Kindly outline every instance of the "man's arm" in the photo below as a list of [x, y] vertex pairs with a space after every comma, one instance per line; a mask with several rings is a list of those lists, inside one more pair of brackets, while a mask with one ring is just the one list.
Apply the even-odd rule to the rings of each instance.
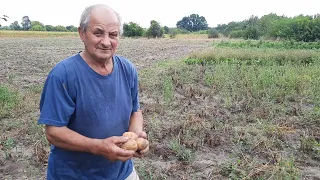
[[[131, 132], [135, 132], [139, 137], [147, 139], [147, 135], [145, 131], [143, 131], [143, 117], [141, 109], [136, 112], [132, 113], [130, 120], [129, 131]], [[147, 154], [149, 150], [149, 145], [147, 148], [139, 152], [137, 152], [133, 155], [136, 157], [142, 157], [146, 154]]]
[[147, 136], [145, 132], [143, 130], [143, 120], [144, 122], [142, 112], [141, 110], [136, 111], [138, 112], [133, 112], [130, 118], [129, 130], [130, 132], [134, 132], [140, 137], [147, 138]]
[[125, 161], [129, 159], [134, 155], [134, 151], [125, 150], [117, 146], [118, 145], [127, 141], [128, 138], [120, 136], [114, 136], [109, 138], [103, 139], [93, 139], [83, 136], [77, 132], [73, 131], [66, 127], [60, 127], [50, 126], [46, 125], [46, 136], [49, 142], [54, 145], [61, 148], [72, 151], [76, 151], [92, 153], [92, 154], [99, 155], [103, 156], [111, 161], [117, 161], [115, 160]]

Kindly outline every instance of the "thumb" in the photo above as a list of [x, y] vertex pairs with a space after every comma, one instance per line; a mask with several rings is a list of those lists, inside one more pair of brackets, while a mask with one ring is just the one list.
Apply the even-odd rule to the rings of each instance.
[[127, 142], [129, 139], [128, 137], [122, 136], [114, 136], [113, 139], [114, 144], [119, 144]]

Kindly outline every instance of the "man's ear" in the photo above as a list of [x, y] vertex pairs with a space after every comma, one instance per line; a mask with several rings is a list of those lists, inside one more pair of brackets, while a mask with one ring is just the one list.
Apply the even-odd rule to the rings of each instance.
[[84, 33], [81, 27], [78, 27], [78, 32], [81, 39], [82, 42], [84, 39]]

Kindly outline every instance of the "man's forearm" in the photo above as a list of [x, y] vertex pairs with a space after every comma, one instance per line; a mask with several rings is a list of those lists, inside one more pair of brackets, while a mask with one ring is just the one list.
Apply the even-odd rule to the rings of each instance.
[[134, 132], [139, 132], [143, 131], [143, 120], [144, 122], [142, 113], [139, 109], [139, 111], [133, 113], [130, 118], [129, 131]]
[[74, 151], [86, 152], [96, 154], [95, 147], [97, 144], [98, 139], [93, 139], [83, 136], [76, 132], [71, 130], [70, 129], [66, 127], [62, 127], [46, 126], [46, 134], [48, 141], [52, 144], [56, 146], [67, 150]]

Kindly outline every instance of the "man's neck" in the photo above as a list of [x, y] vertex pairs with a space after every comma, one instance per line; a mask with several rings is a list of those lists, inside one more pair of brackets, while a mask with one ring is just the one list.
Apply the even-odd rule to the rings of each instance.
[[101, 75], [107, 75], [112, 73], [113, 69], [113, 59], [111, 58], [104, 61], [102, 60], [100, 61], [93, 58], [85, 51], [82, 51], [80, 54], [80, 55], [89, 66], [96, 72]]

